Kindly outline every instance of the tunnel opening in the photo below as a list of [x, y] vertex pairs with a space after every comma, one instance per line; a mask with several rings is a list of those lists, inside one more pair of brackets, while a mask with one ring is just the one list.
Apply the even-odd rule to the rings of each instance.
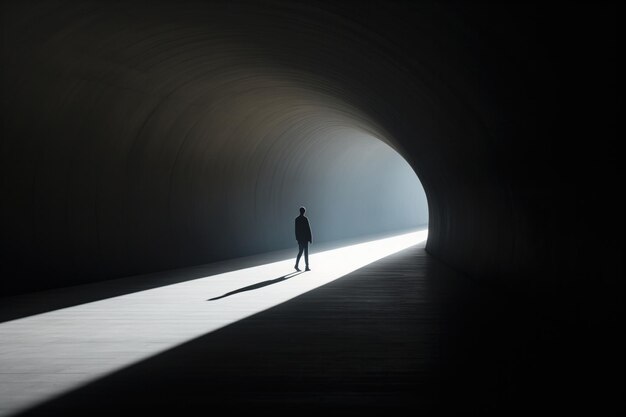
[[[52, 1], [41, 6], [31, 20], [9, 19], [4, 51], [9, 64], [4, 69], [6, 103], [3, 154], [12, 156], [2, 164], [4, 195], [4, 228], [2, 273], [16, 277], [2, 283], [2, 294], [13, 294], [191, 266], [294, 246], [292, 223], [300, 205], [307, 206], [317, 243], [406, 231], [426, 224], [428, 217], [425, 191], [404, 157], [410, 155], [378, 121], [385, 119], [340, 76], [311, 67], [304, 48], [279, 54], [269, 45], [286, 40], [276, 25], [255, 18], [243, 10], [222, 9], [219, 5], [199, 4], [195, 14], [164, 5], [139, 12], [133, 1], [106, 9], [86, 5], [79, 15]], [[30, 9], [15, 4], [5, 10], [6, 16], [28, 14]], [[250, 37], [251, 27], [262, 29], [266, 36]]]
[[300, 200], [305, 205], [310, 216], [316, 219], [316, 234], [320, 242], [332, 241], [385, 233], [402, 232], [409, 229], [426, 228], [428, 221], [428, 213], [426, 196], [417, 176], [407, 162], [391, 147], [377, 138], [360, 131], [343, 129], [332, 132], [324, 132], [325, 137], [309, 154], [311, 160], [304, 163], [298, 175], [300, 185], [295, 187], [291, 197], [294, 209]]
[[[423, 187], [413, 169], [395, 148], [389, 134], [368, 115], [342, 98], [328, 92], [329, 81], [304, 73], [284, 73], [275, 68], [238, 68], [232, 73], [227, 73], [210, 93], [220, 101], [218, 105], [204, 106], [185, 124], [193, 126], [182, 140], [177, 136], [176, 158], [171, 164], [169, 175], [168, 220], [182, 264], [194, 264], [292, 247], [294, 242], [293, 221], [300, 206], [305, 206], [314, 226], [316, 242], [327, 242], [406, 231], [428, 225], [428, 206]], [[158, 230], [160, 219], [153, 219], [150, 230]], [[170, 109], [160, 117], [173, 117]]]
[[[273, 67], [248, 66], [224, 58], [218, 72], [188, 74], [184, 81], [167, 71], [160, 81], [178, 82], [164, 97], [145, 85], [141, 91], [130, 91], [122, 84], [64, 77], [40, 86], [44, 104], [56, 102], [58, 89], [70, 89], [52, 123], [47, 117], [29, 125], [18, 125], [18, 116], [6, 127], [12, 134], [6, 144], [9, 153], [25, 156], [26, 163], [5, 166], [6, 177], [23, 179], [6, 183], [16, 198], [6, 207], [7, 217], [17, 220], [7, 225], [7, 258], [13, 261], [3, 267], [22, 278], [5, 284], [11, 293], [61, 286], [184, 267], [293, 247], [293, 219], [303, 204], [312, 220], [316, 242], [328, 242], [404, 231], [427, 225], [428, 209], [425, 193], [417, 176], [387, 132], [372, 117], [332, 89], [333, 82], [312, 74]], [[32, 113], [34, 100], [22, 91], [11, 111]], [[53, 134], [55, 143], [39, 143], [38, 159], [29, 153], [32, 145]], [[79, 122], [74, 116], [79, 109], [90, 116]], [[30, 77], [51, 77], [36, 70]], [[41, 280], [41, 273], [54, 279]], [[30, 187], [19, 186], [29, 180]]]

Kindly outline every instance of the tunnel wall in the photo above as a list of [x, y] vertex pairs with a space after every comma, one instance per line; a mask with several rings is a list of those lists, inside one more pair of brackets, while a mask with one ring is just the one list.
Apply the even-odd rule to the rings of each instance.
[[[225, 138], [259, 136], [249, 145], [259, 149], [272, 145], [261, 137], [280, 130], [313, 148], [316, 127], [330, 123], [383, 140], [405, 157], [419, 177], [429, 199], [429, 253], [476, 278], [528, 296], [557, 300], [555, 309], [582, 317], [616, 316], [623, 308], [621, 232], [623, 228], [619, 160], [615, 152], [615, 13], [614, 6], [480, 5], [392, 2], [164, 2], [6, 3], [3, 9], [3, 100], [4, 106], [3, 183], [3, 228], [14, 232], [3, 234], [4, 264], [27, 265], [34, 250], [60, 260], [71, 257], [72, 247], [93, 245], [96, 238], [109, 242], [110, 257], [96, 268], [108, 277], [129, 246], [152, 248], [130, 273], [161, 266], [159, 255], [173, 250], [162, 242], [180, 243], [179, 230], [198, 228], [205, 206], [188, 205], [184, 199], [217, 198], [227, 189], [243, 187], [249, 169], [261, 169], [263, 151], [247, 153]], [[210, 216], [244, 218], [252, 202], [233, 196], [218, 203], [225, 212]], [[293, 159], [266, 169], [267, 185], [301, 174], [289, 172]], [[212, 163], [219, 167], [210, 187], [181, 180], [201, 173]], [[266, 205], [265, 219], [281, 199], [268, 190], [253, 203]], [[90, 219], [101, 215], [100, 204], [116, 226], [95, 230]], [[231, 232], [234, 220], [196, 237], [198, 246], [209, 236]], [[56, 244], [67, 227], [83, 235], [72, 244]], [[178, 213], [178, 221], [154, 228], [165, 214]], [[159, 201], [165, 188], [176, 190], [171, 202]], [[82, 258], [84, 276], [94, 273], [90, 259]], [[35, 224], [46, 226], [34, 241], [29, 232]], [[68, 188], [78, 197], [70, 205], [63, 195]], [[290, 141], [285, 140], [276, 152], [289, 154]], [[248, 132], [231, 135], [228, 129], [241, 125]], [[68, 218], [60, 224], [51, 213], [57, 211]], [[178, 265], [199, 260], [183, 254]], [[131, 228], [135, 240], [116, 233]], [[50, 203], [43, 212], [33, 209], [44, 200]], [[209, 122], [202, 109], [212, 108]], [[67, 271], [62, 264], [54, 280]], [[210, 142], [193, 139], [212, 135]], [[312, 113], [318, 120], [305, 120]]]

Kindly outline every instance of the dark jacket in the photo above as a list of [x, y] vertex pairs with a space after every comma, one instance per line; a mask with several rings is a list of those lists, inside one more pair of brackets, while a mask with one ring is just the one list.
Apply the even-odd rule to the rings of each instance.
[[295, 234], [297, 242], [312, 242], [312, 236], [308, 218], [303, 215], [299, 215], [295, 220]]

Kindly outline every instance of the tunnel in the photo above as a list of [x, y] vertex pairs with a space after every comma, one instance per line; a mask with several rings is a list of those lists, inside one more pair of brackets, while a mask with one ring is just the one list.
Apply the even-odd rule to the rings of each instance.
[[[451, 2], [357, 1], [9, 1], [2, 2], [2, 245], [1, 256], [3, 315], [13, 319], [48, 310], [37, 306], [36, 295], [142, 276], [293, 248], [293, 220], [304, 205], [311, 220], [314, 246], [379, 238], [428, 227], [423, 255], [441, 267], [406, 267], [401, 273], [418, 278], [447, 268], [463, 278], [450, 291], [466, 300], [444, 312], [455, 317], [463, 304], [476, 316], [473, 325], [458, 325], [462, 335], [485, 320], [501, 329], [521, 322], [528, 335], [508, 368], [493, 370], [504, 387], [472, 410], [476, 413], [528, 410], [546, 403], [548, 409], [623, 410], [623, 285], [621, 157], [615, 135], [617, 101], [615, 5], [465, 4]], [[533, 385], [541, 386], [542, 395], [522, 401]], [[479, 353], [498, 330], [471, 346]], [[491, 303], [479, 302], [478, 290], [495, 294]], [[511, 314], [507, 298], [525, 306]], [[482, 394], [456, 387], [472, 401]], [[439, 380], [437, 395], [454, 390]], [[91, 291], [88, 302], [109, 296]], [[72, 300], [54, 309], [87, 302]], [[550, 382], [540, 376], [550, 366]]]
[[[38, 288], [32, 276], [44, 273], [70, 284], [84, 280], [128, 275], [197, 264], [288, 247], [292, 240], [289, 221], [301, 204], [324, 220], [316, 225], [316, 241], [322, 242], [425, 225], [428, 221], [426, 197], [413, 171], [397, 152], [405, 152], [386, 130], [338, 89], [335, 81], [281, 61], [281, 55], [266, 50], [285, 33], [271, 33], [274, 23], [260, 21], [251, 26], [257, 11], [231, 10], [226, 4], [195, 5], [199, 14], [190, 21], [184, 16], [164, 21], [159, 6], [144, 16], [147, 26], [140, 30], [130, 16], [140, 13], [136, 5], [118, 5], [119, 10], [95, 16], [89, 11], [79, 19], [60, 5], [37, 5], [43, 20], [60, 22], [43, 35], [47, 40], [34, 55], [30, 45], [10, 50], [43, 60], [29, 73], [6, 74], [15, 80], [8, 126], [7, 155], [20, 155], [21, 164], [7, 169], [7, 176], [28, 182], [29, 188], [10, 180], [8, 194], [15, 203], [8, 206], [8, 257], [20, 279], [5, 283], [19, 290]], [[250, 46], [250, 31], [268, 29], [267, 39]], [[55, 128], [43, 120], [39, 125], [19, 118], [28, 115], [54, 119]], [[88, 38], [71, 33], [71, 26], [90, 26]], [[40, 157], [30, 158], [34, 148], [41, 148]], [[125, 48], [115, 43], [115, 36], [124, 39]], [[24, 27], [15, 27], [15, 33], [27, 34]], [[94, 49], [92, 40], [104, 43]]]

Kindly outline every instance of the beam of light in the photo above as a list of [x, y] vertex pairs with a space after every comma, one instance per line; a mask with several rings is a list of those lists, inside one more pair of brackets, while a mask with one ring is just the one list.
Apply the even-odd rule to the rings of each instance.
[[159, 353], [277, 305], [339, 278], [366, 265], [426, 240], [427, 229], [317, 253], [311, 245], [310, 263], [312, 272], [295, 273], [293, 258], [286, 260], [220, 274], [53, 311], [0, 324], [0, 415], [8, 415], [21, 411]]

